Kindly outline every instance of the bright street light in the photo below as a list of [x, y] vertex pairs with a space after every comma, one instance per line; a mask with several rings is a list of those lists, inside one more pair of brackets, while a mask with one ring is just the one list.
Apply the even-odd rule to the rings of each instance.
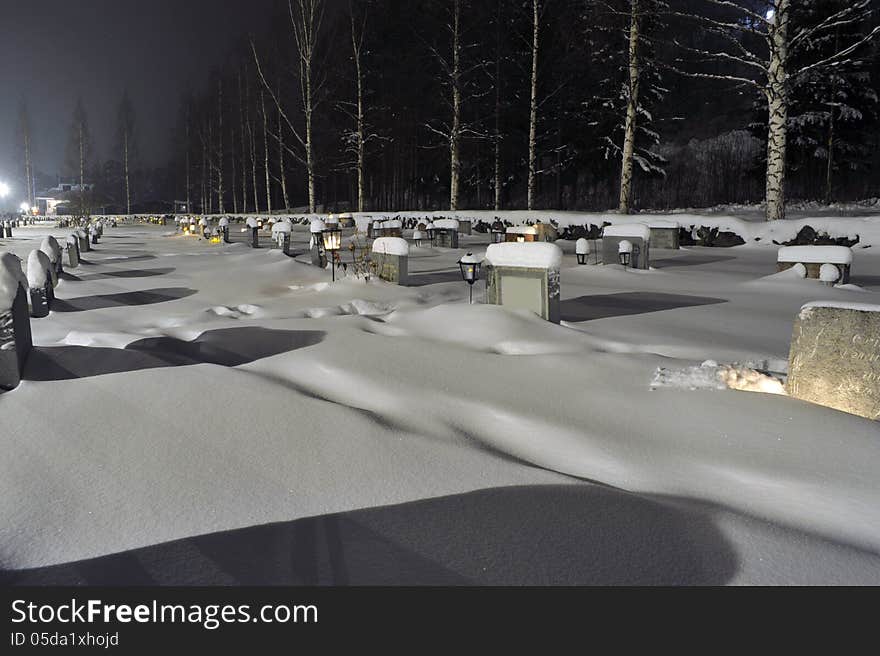
[[19, 207], [20, 211], [24, 213], [26, 213], [30, 210], [30, 206], [27, 202], [23, 202]]
[[10, 191], [10, 187], [6, 183], [0, 182], [0, 198], [4, 198], [9, 195]]

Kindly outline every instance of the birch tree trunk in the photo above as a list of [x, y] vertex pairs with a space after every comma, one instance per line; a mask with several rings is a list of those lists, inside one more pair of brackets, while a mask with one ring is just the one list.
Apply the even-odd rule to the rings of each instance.
[[312, 121], [315, 104], [313, 95], [314, 91], [313, 66], [318, 36], [323, 16], [323, 0], [298, 0], [298, 16], [294, 13], [292, 0], [288, 0], [290, 18], [299, 57], [301, 89], [305, 122], [304, 142], [309, 204], [309, 213], [316, 212], [315, 166]]
[[185, 123], [185, 185], [186, 213], [192, 212], [191, 201], [191, 140], [190, 131], [191, 111], [188, 103], [187, 107]]
[[30, 208], [35, 205], [35, 197], [33, 167], [31, 158], [30, 129], [30, 123], [26, 108], [23, 106], [21, 112], [22, 135], [23, 139], [25, 172], [28, 207]]
[[834, 158], [835, 136], [835, 109], [832, 105], [830, 112], [827, 145], [827, 153], [825, 191], [825, 201], [827, 205], [833, 202], [833, 172]]
[[265, 96], [261, 89], [260, 95], [260, 99], [262, 115], [263, 128], [264, 150], [265, 188], [266, 186], [266, 208], [267, 214], [271, 214], [272, 210], [271, 199], [271, 187], [269, 161], [269, 143], [268, 120], [265, 105]]
[[246, 108], [247, 126], [250, 144], [252, 183], [254, 198], [254, 211], [259, 214], [260, 208], [258, 194], [257, 171], [256, 148], [256, 140], [255, 131], [251, 117], [250, 107], [249, 84], [247, 78], [245, 78]]
[[230, 143], [231, 155], [230, 159], [231, 167], [231, 172], [230, 189], [232, 197], [233, 207], [233, 212], [238, 215], [239, 211], [237, 189], [237, 168], [235, 148], [236, 148], [235, 129], [234, 122], [230, 127]]
[[365, 31], [365, 24], [361, 29], [360, 35], [357, 34], [353, 7], [350, 2], [351, 35], [356, 75], [357, 111], [356, 122], [356, 145], [357, 212], [364, 212], [364, 170], [365, 148], [365, 136], [363, 90], [363, 77], [361, 56], [363, 39]]
[[223, 138], [223, 100], [222, 77], [218, 81], [218, 143], [217, 166], [217, 204], [218, 212], [222, 214], [225, 212], [224, 201], [224, 182], [223, 175], [224, 161]]
[[128, 131], [126, 128], [123, 132], [123, 158], [124, 178], [126, 201], [126, 214], [131, 216], [130, 176], [129, 178], [129, 136]]
[[239, 105], [241, 142], [241, 160], [242, 182], [242, 211], [247, 213], [247, 155], [245, 110], [245, 106], [242, 83], [241, 69], [238, 69], [238, 76]]
[[83, 124], [80, 122], [78, 127], [79, 143], [79, 169], [80, 173], [79, 177], [80, 181], [79, 193], [80, 199], [80, 210], [81, 214], [85, 215], [85, 198], [84, 181], [85, 159], [85, 137]]
[[639, 56], [638, 45], [640, 29], [639, 0], [631, 0], [628, 58], [628, 93], [621, 167], [620, 181], [619, 212], [623, 214], [630, 214], [631, 208], [633, 169], [640, 81]]
[[495, 90], [495, 105], [494, 110], [495, 114], [494, 157], [494, 211], [500, 211], [502, 207], [502, 176], [501, 147], [502, 143], [501, 126], [501, 80], [502, 32], [501, 28], [502, 8], [502, 2], [499, 0], [496, 21], [496, 31], [495, 78], [494, 82]]
[[306, 96], [305, 104], [306, 108], [305, 117], [305, 140], [309, 209], [309, 213], [316, 213], [315, 168], [313, 146], [312, 121], [312, 100], [311, 75], [309, 71], [305, 82], [306, 90]]
[[766, 90], [769, 113], [766, 188], [766, 220], [771, 221], [785, 219], [785, 207], [784, 190], [786, 167], [788, 102], [787, 80], [788, 32], [790, 0], [777, 0], [775, 19], [770, 28], [770, 59], [768, 71], [768, 84]]
[[460, 171], [461, 169], [460, 156], [461, 110], [460, 65], [460, 0], [454, 0], [453, 35], [452, 102], [453, 108], [453, 120], [450, 135], [450, 210], [455, 212], [458, 208]]
[[527, 210], [533, 210], [536, 190], [536, 179], [537, 147], [536, 143], [537, 129], [537, 97], [538, 75], [539, 35], [540, 0], [532, 0], [533, 17], [532, 42], [532, 63], [530, 96], [528, 174], [527, 187]]
[[[285, 162], [284, 154], [285, 148], [283, 129], [282, 114], [280, 104], [277, 108], [277, 131], [280, 185], [282, 193], [282, 197], [285, 209], [289, 209], [290, 205], [286, 183]], [[279, 89], [277, 97], [280, 97], [280, 81], [279, 84]]]

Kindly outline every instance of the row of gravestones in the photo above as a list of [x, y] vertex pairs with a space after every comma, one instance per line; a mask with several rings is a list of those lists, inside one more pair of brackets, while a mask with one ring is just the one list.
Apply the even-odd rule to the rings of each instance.
[[82, 252], [91, 250], [92, 244], [97, 244], [103, 233], [103, 227], [99, 224], [90, 226], [88, 232], [83, 228], [77, 230], [66, 239], [64, 249], [52, 235], [44, 238], [39, 249], [31, 251], [28, 258], [26, 275], [23, 271], [20, 258], [9, 252], [0, 252], [0, 390], [11, 390], [18, 386], [28, 356], [33, 346], [30, 319], [47, 317], [55, 299], [54, 291], [64, 272], [64, 254], [66, 250], [68, 268], [74, 268], [80, 265]]

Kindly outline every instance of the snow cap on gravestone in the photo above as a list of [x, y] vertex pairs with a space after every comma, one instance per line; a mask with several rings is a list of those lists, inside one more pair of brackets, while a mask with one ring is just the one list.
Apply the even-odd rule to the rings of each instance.
[[28, 285], [30, 289], [40, 289], [46, 286], [50, 275], [49, 271], [52, 265], [47, 254], [40, 250], [34, 250], [30, 252], [28, 259], [27, 274]]
[[492, 244], [487, 248], [485, 258], [488, 263], [493, 266], [553, 269], [559, 269], [562, 261], [562, 250], [554, 244], [547, 242], [507, 242]]
[[29, 284], [21, 266], [21, 261], [17, 256], [10, 252], [0, 251], [0, 311], [5, 311], [11, 308], [19, 287], [28, 288]]

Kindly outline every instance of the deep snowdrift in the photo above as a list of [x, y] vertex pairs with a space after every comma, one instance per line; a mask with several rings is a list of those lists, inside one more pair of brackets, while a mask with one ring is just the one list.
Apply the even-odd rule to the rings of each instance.
[[[717, 524], [741, 559], [736, 582], [768, 582], [765, 557], [789, 572], [787, 581], [838, 582], [837, 571], [859, 572], [858, 581], [880, 582], [879, 560], [858, 551], [880, 552], [880, 428], [877, 423], [776, 395], [669, 386], [651, 390], [657, 369], [682, 370], [712, 359], [784, 374], [792, 323], [802, 304], [817, 299], [876, 304], [880, 283], [880, 257], [866, 249], [855, 254], [852, 285], [828, 289], [816, 281], [773, 275], [777, 249], [749, 246], [723, 250], [698, 248], [652, 253], [654, 270], [637, 272], [613, 266], [576, 266], [573, 241], [562, 246], [562, 326], [483, 304], [470, 305], [455, 262], [466, 251], [485, 252], [486, 236], [462, 237], [462, 250], [410, 248], [411, 288], [349, 278], [331, 285], [328, 273], [272, 250], [208, 244], [154, 227], [107, 230], [103, 241], [56, 291], [61, 303], [49, 318], [33, 322], [37, 349], [22, 387], [0, 397], [0, 568], [15, 569], [70, 561], [215, 531], [503, 486], [549, 484], [582, 485], [581, 478], [633, 491], [707, 502], [726, 509]], [[294, 252], [305, 251], [308, 225], [293, 227]], [[46, 234], [36, 231], [11, 245], [25, 253]], [[750, 517], [762, 518], [786, 530], [758, 529]], [[821, 543], [804, 556], [804, 533]]]

